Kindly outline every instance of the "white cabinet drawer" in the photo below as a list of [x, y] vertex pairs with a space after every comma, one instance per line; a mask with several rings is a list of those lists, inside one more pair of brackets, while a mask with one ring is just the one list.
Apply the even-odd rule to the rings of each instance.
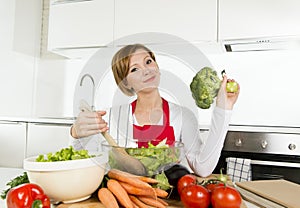
[[0, 121], [0, 149], [1, 147], [0, 156], [0, 166], [3, 167], [9, 167], [22, 168], [23, 166], [23, 161], [25, 157], [26, 141], [26, 123], [14, 122], [8, 122]]

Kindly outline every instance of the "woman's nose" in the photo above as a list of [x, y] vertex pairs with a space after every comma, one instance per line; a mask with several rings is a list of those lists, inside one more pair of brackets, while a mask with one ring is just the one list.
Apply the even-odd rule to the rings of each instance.
[[143, 75], [148, 75], [150, 73], [151, 69], [147, 67], [146, 66], [143, 70]]

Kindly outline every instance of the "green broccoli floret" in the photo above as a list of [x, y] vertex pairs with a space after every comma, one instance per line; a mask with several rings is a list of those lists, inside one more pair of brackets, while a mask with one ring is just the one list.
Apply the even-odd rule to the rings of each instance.
[[217, 95], [218, 91], [220, 87], [221, 81], [217, 75], [217, 72], [209, 67], [204, 67], [195, 75], [190, 85], [191, 92], [197, 106], [203, 109], [208, 109], [214, 101], [214, 99]]

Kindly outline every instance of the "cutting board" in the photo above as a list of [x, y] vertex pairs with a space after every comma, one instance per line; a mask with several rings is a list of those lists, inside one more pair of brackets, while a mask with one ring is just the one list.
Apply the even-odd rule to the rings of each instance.
[[63, 204], [57, 205], [56, 208], [105, 208], [99, 201], [97, 198], [89, 198], [91, 199], [87, 199], [87, 200], [75, 203]]
[[[94, 198], [90, 198], [90, 199], [80, 202], [69, 204], [61, 204], [55, 207], [59, 208], [105, 208], [99, 201], [98, 199]], [[168, 208], [182, 208], [183, 206], [181, 202], [180, 201], [172, 200], [166, 200], [169, 204]]]
[[300, 195], [300, 185], [283, 179], [278, 179], [280, 180], [260, 180], [254, 181], [240, 182], [236, 182], [236, 185], [251, 192], [277, 203], [286, 207], [293, 208], [298, 208], [300, 207], [300, 203], [299, 199]]

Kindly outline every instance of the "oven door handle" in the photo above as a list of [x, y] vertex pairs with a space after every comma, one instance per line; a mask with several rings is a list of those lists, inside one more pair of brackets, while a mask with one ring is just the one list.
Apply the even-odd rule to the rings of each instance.
[[291, 167], [297, 168], [300, 168], [300, 163], [283, 162], [267, 161], [255, 160], [251, 160], [251, 162], [250, 163], [254, 165], [260, 165], [275, 166]]

